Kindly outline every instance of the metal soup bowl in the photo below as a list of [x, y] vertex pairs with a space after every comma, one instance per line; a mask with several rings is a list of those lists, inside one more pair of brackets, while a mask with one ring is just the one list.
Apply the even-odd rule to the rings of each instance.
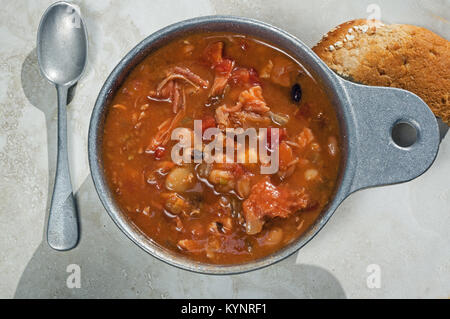
[[[439, 145], [439, 134], [436, 118], [424, 102], [414, 94], [400, 89], [363, 86], [346, 81], [339, 77], [332, 71], [301, 41], [284, 31], [265, 23], [250, 19], [226, 16], [209, 16], [191, 19], [171, 25], [149, 36], [128, 53], [111, 73], [100, 92], [93, 111], [90, 124], [88, 148], [91, 173], [98, 194], [105, 208], [118, 227], [135, 243], [144, 250], [164, 262], [183, 269], [201, 273], [216, 274], [229, 274], [240, 273], [258, 269], [275, 263], [293, 254], [311, 240], [322, 228], [343, 200], [355, 191], [368, 187], [398, 183], [412, 180], [426, 171], [432, 164], [437, 154]], [[208, 31], [228, 31], [248, 35], [264, 40], [286, 51], [302, 64], [324, 88], [335, 109], [340, 124], [341, 142], [341, 167], [333, 198], [311, 227], [292, 243], [266, 257], [242, 264], [224, 265], [209, 264], [196, 261], [160, 246], [143, 233], [138, 227], [128, 220], [115, 201], [104, 174], [102, 158], [102, 142], [105, 120], [111, 100], [131, 70], [150, 54], [173, 40], [187, 34]], [[397, 145], [392, 136], [394, 128], [406, 124], [411, 129], [416, 131], [416, 140], [411, 146], [405, 147]]]

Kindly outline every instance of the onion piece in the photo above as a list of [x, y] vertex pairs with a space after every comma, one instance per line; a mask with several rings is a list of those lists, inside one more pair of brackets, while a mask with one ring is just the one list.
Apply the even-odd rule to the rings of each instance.
[[289, 120], [289, 116], [284, 114], [276, 113], [269, 111], [269, 114], [272, 121], [276, 124], [280, 126], [283, 126], [287, 124]]

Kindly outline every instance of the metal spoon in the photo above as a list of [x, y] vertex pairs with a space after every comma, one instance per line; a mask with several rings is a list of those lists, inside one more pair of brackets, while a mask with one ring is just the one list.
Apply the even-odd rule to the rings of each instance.
[[39, 26], [37, 41], [37, 55], [41, 73], [52, 83], [56, 86], [58, 98], [58, 151], [55, 181], [48, 222], [47, 237], [48, 244], [55, 250], [68, 250], [73, 248], [78, 244], [79, 234], [78, 216], [73, 194], [70, 176], [68, 157], [67, 138], [67, 111], [66, 113], [68, 89], [78, 81], [84, 71], [87, 60], [87, 32], [77, 7], [65, 2], [57, 2], [48, 8], [44, 14]]

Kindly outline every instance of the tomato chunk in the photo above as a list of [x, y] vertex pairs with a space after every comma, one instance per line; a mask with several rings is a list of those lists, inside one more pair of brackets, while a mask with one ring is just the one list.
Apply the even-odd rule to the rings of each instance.
[[228, 59], [222, 59], [220, 63], [216, 64], [215, 69], [217, 75], [226, 75], [231, 72], [234, 64], [232, 60]]
[[243, 210], [246, 223], [246, 230], [247, 234], [255, 234], [260, 232], [264, 223], [264, 218], [276, 218], [274, 217], [284, 218], [288, 217], [297, 211], [305, 209], [312, 206], [313, 203], [308, 194], [305, 193], [304, 189], [294, 191], [284, 186], [276, 186], [272, 184], [268, 177], [253, 186], [249, 198], [243, 202]]
[[208, 128], [212, 128], [217, 126], [216, 121], [214, 117], [212, 116], [205, 116], [202, 120], [202, 133], [204, 133]]
[[235, 69], [234, 69], [230, 78], [230, 80], [233, 84], [242, 85], [248, 85], [253, 86], [260, 85], [260, 82], [258, 74], [256, 70], [252, 68], [249, 69], [245, 68], [237, 68]]
[[274, 150], [281, 142], [287, 138], [287, 130], [284, 128], [280, 128], [278, 129], [278, 133], [274, 134], [275, 138], [272, 142], [272, 132], [276, 133], [275, 132], [273, 129], [274, 128], [269, 127], [267, 130], [267, 146], [270, 150]]

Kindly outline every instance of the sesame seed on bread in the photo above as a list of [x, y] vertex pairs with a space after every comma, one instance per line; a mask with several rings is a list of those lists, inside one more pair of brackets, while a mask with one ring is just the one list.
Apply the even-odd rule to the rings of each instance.
[[398, 24], [388, 25], [376, 20], [359, 19], [343, 23], [326, 34], [313, 50], [329, 67], [342, 76], [356, 82], [368, 85], [396, 87], [411, 91], [419, 96], [426, 102], [433, 112], [450, 126], [450, 42], [425, 28], [409, 25]]

